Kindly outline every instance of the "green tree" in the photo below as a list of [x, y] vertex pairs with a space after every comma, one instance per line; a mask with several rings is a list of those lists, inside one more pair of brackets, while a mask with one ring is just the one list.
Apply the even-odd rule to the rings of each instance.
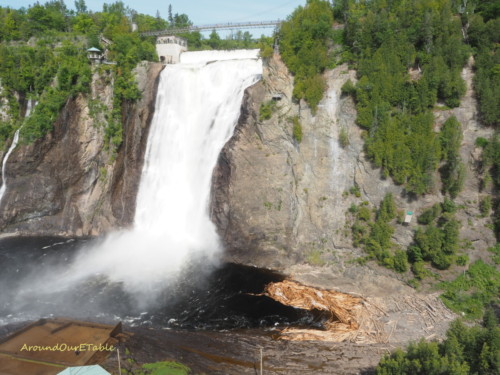
[[326, 87], [324, 80], [321, 76], [328, 63], [328, 42], [331, 36], [331, 27], [333, 23], [332, 9], [329, 1], [315, 0], [308, 0], [305, 7], [298, 7], [280, 28], [280, 49], [283, 60], [295, 77], [294, 97], [298, 99], [306, 99], [314, 113]]
[[[498, 355], [500, 340], [500, 329], [496, 321], [489, 322], [489, 327], [483, 326], [466, 327], [460, 320], [452, 322], [447, 333], [447, 337], [442, 343], [421, 341], [409, 344], [405, 351], [398, 349], [392, 354], [384, 356], [377, 367], [376, 371], [377, 375], [462, 375], [485, 374], [497, 374], [500, 369]], [[494, 314], [490, 315], [494, 321]]]
[[75, 0], [75, 6], [77, 14], [87, 13], [87, 7], [85, 1], [86, 0]]
[[209, 41], [208, 42], [211, 48], [214, 49], [218, 49], [221, 43], [221, 39], [215, 29], [213, 29], [209, 37]]
[[460, 122], [452, 115], [443, 125], [440, 133], [441, 145], [441, 153], [442, 157], [445, 161], [445, 165], [440, 170], [443, 183], [443, 191], [449, 193], [452, 198], [455, 198], [462, 188], [465, 177], [465, 168], [459, 153], [461, 144], [463, 137]]

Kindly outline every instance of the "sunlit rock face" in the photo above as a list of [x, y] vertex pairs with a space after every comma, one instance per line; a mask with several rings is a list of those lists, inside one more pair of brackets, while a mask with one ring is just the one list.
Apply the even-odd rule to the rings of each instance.
[[[83, 236], [106, 233], [117, 227], [129, 226], [134, 219], [135, 203], [149, 128], [154, 108], [159, 75], [163, 68], [161, 64], [143, 62], [134, 71], [142, 97], [137, 103], [125, 103], [123, 110], [123, 142], [115, 154], [105, 144], [104, 126], [106, 113], [110, 111], [113, 99], [111, 75], [94, 73], [91, 87], [91, 95], [72, 98], [68, 100], [54, 124], [54, 129], [44, 137], [30, 144], [24, 144], [21, 140], [8, 159], [5, 172], [8, 187], [0, 203], [0, 230], [3, 234]], [[99, 103], [102, 107], [100, 114], [91, 113], [91, 96], [94, 104]]]

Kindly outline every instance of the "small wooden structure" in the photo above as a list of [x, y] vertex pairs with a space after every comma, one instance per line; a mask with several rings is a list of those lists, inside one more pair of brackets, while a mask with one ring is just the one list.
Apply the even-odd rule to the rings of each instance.
[[405, 225], [409, 225], [411, 222], [413, 215], [413, 211], [407, 211], [405, 216], [404, 223]]

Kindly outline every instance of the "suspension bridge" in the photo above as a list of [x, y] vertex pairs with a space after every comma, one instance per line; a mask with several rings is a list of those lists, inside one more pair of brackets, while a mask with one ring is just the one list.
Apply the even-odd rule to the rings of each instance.
[[272, 21], [244, 22], [238, 23], [225, 23], [202, 25], [168, 29], [164, 30], [143, 32], [140, 34], [143, 36], [159, 36], [174, 35], [196, 31], [217, 30], [247, 29], [262, 28], [267, 28], [276, 27], [280, 25], [283, 21], [279, 20], [274, 20]]

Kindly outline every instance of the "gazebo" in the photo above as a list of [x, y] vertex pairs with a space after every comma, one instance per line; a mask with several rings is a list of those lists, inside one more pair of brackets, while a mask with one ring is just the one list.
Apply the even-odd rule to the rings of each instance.
[[87, 55], [89, 59], [92, 63], [96, 63], [96, 64], [100, 63], [102, 59], [102, 55], [101, 51], [98, 48], [92, 47], [88, 49], [87, 50]]

